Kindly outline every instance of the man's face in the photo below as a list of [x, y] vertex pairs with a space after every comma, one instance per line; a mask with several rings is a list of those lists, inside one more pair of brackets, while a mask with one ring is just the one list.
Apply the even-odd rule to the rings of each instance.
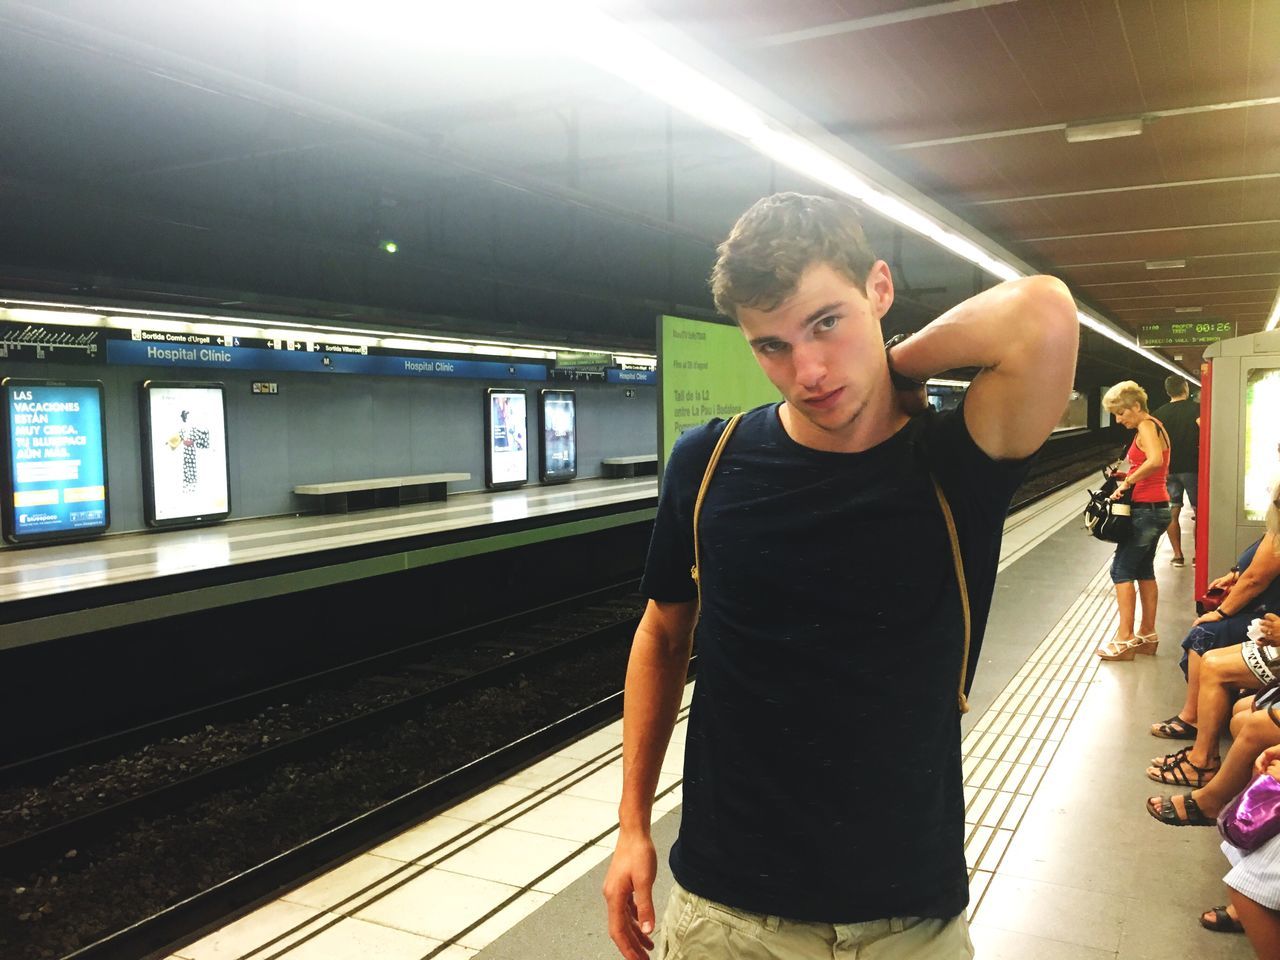
[[893, 289], [887, 265], [879, 260], [869, 271], [865, 294], [853, 281], [826, 263], [812, 264], [802, 275], [794, 295], [769, 312], [744, 306], [738, 309], [738, 321], [751, 346], [762, 369], [802, 422], [797, 425], [807, 432], [811, 429], [828, 435], [841, 433], [853, 423], [874, 389], [889, 390], [880, 321], [892, 303]]

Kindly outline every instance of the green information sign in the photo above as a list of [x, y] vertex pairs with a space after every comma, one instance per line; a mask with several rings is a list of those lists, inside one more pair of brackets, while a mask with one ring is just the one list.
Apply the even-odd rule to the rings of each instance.
[[1154, 347], [1197, 346], [1236, 336], [1235, 323], [1231, 321], [1202, 319], [1193, 321], [1162, 321], [1142, 324], [1139, 329], [1139, 342], [1142, 347]]
[[584, 368], [603, 369], [612, 364], [613, 360], [612, 354], [600, 352], [566, 351], [556, 351], [556, 367], [563, 368]]
[[761, 370], [742, 332], [736, 326], [662, 315], [659, 321], [658, 362], [660, 390], [659, 419], [661, 462], [664, 466], [679, 435], [716, 417], [723, 418], [780, 399], [780, 395]]

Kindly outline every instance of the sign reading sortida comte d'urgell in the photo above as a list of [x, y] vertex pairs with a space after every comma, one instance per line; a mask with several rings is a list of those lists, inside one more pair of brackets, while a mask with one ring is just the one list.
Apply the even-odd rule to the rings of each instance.
[[739, 412], [779, 399], [778, 393], [762, 372], [741, 331], [734, 325], [667, 316], [659, 319], [658, 362], [661, 379], [661, 397], [659, 417], [662, 463], [666, 461], [678, 435], [717, 417], [727, 418]]

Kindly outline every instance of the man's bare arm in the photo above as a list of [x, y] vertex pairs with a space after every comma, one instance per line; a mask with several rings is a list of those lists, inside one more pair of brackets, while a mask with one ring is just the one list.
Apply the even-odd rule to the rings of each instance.
[[653, 945], [650, 937], [656, 922], [651, 893], [656, 873], [656, 857], [650, 833], [653, 801], [662, 764], [677, 715], [687, 672], [697, 611], [696, 602], [666, 603], [650, 600], [634, 638], [626, 676], [623, 730], [623, 793], [619, 809], [619, 837], [603, 891], [608, 906], [610, 935], [622, 956], [630, 960], [643, 960]]
[[673, 729], [687, 675], [697, 603], [666, 603], [650, 600], [634, 638], [626, 675], [623, 732], [624, 786], [619, 812], [621, 829], [647, 833], [662, 761]]
[[1073, 385], [1079, 335], [1075, 304], [1065, 284], [1053, 277], [1039, 276], [1004, 282], [959, 304], [892, 350], [894, 369], [920, 381], [946, 370], [974, 366], [982, 368], [966, 393], [965, 422], [977, 445], [993, 459], [1019, 459], [1036, 451], [1060, 419]]

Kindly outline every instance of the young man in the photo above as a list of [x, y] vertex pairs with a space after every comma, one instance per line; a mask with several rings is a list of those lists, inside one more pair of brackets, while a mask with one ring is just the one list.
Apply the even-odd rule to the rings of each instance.
[[1183, 377], [1172, 375], [1163, 382], [1171, 401], [1151, 413], [1153, 417], [1163, 423], [1170, 439], [1170, 462], [1167, 484], [1171, 505], [1171, 518], [1167, 533], [1173, 552], [1172, 564], [1178, 568], [1185, 565], [1179, 520], [1184, 494], [1194, 512], [1197, 504], [1199, 455], [1199, 428], [1200, 404], [1189, 399], [1189, 384]]
[[[677, 884], [659, 932], [665, 955], [710, 960], [825, 957], [969, 958], [958, 689], [963, 651], [963, 614], [947, 530], [930, 475], [941, 482], [956, 518], [972, 608], [971, 680], [992, 592], [1004, 516], [1027, 461], [1057, 422], [1072, 387], [1078, 335], [1074, 304], [1064, 284], [1043, 276], [1004, 283], [962, 303], [886, 354], [880, 322], [894, 300], [888, 265], [871, 255], [851, 206], [824, 198], [782, 193], [754, 204], [721, 247], [711, 281], [718, 308], [736, 320], [783, 401], [748, 412], [727, 444], [704, 501], [698, 534], [703, 605], [698, 619], [692, 519], [697, 489], [724, 423], [717, 420], [680, 437], [667, 466], [643, 587], [651, 599], [634, 640], [626, 681], [623, 790], [619, 839], [604, 887], [611, 937], [626, 960], [643, 960], [654, 946], [656, 853], [650, 835], [651, 803], [681, 697], [696, 618], [699, 667], [687, 738], [681, 833], [670, 858]], [[920, 380], [959, 366], [981, 368], [959, 409], [908, 416], [901, 397], [919, 409]]]

